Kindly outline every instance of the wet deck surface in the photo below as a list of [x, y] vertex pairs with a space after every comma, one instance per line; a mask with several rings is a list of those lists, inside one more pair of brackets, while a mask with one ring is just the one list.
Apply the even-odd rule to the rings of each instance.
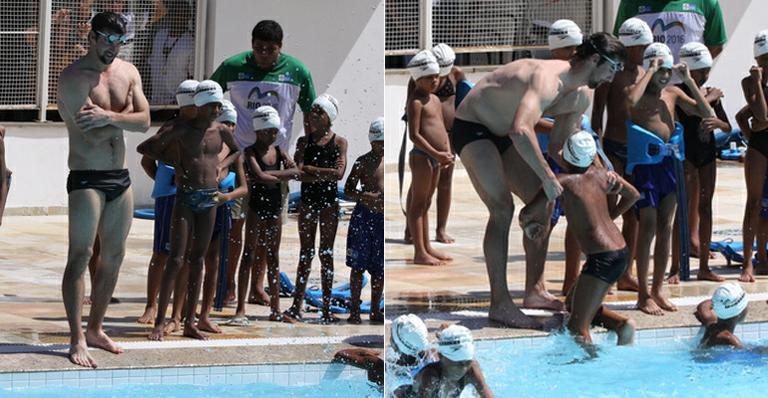
[[[412, 312], [421, 316], [432, 331], [442, 323], [459, 323], [472, 329], [477, 338], [496, 338], [543, 334], [535, 331], [495, 327], [488, 323], [489, 288], [482, 247], [483, 235], [488, 215], [487, 210], [473, 189], [465, 170], [457, 168], [454, 173], [453, 203], [448, 224], [448, 233], [457, 240], [452, 244], [434, 243], [435, 247], [453, 257], [454, 261], [446, 265], [434, 267], [412, 264], [413, 246], [403, 244], [402, 238], [405, 221], [398, 202], [397, 171], [388, 169], [385, 179], [387, 193], [385, 235], [387, 320], [391, 320], [400, 314]], [[637, 293], [613, 290], [605, 299], [609, 306], [636, 320], [640, 328], [649, 328], [694, 325], [699, 324], [693, 315], [695, 305], [713, 292], [719, 283], [695, 280], [699, 260], [691, 257], [690, 266], [694, 280], [677, 285], [665, 285], [665, 289], [678, 305], [679, 311], [661, 316], [650, 316], [633, 309]], [[713, 201], [713, 240], [731, 238], [741, 241], [741, 224], [746, 196], [742, 164], [719, 161], [716, 192]], [[516, 303], [521, 306], [524, 287], [525, 269], [521, 230], [517, 224], [517, 215], [522, 202], [515, 197], [516, 212], [509, 241], [508, 282]], [[564, 246], [565, 222], [563, 217], [553, 231], [544, 273], [547, 289], [553, 294], [560, 296], [564, 272]], [[740, 283], [751, 294], [747, 322], [768, 321], [768, 306], [765, 301], [768, 290], [768, 276], [756, 276], [757, 283]], [[710, 263], [711, 268], [729, 281], [737, 281], [741, 268], [726, 266], [726, 259], [718, 254]], [[434, 202], [430, 220], [431, 236], [434, 240], [435, 213]], [[404, 189], [408, 188], [409, 176], [407, 171]]]
[[[304, 324], [292, 325], [267, 321], [269, 310], [266, 306], [248, 305], [247, 310], [252, 325], [247, 327], [222, 326], [223, 334], [210, 334], [213, 344], [200, 344], [177, 333], [166, 338], [188, 348], [163, 348], [171, 343], [159, 343], [156, 350], [147, 339], [152, 325], [137, 324], [136, 320], [143, 312], [145, 304], [147, 267], [152, 249], [153, 221], [134, 219], [127, 245], [127, 251], [114, 295], [121, 303], [108, 306], [104, 330], [119, 343], [129, 342], [130, 347], [123, 355], [113, 355], [100, 350], [91, 350], [101, 367], [112, 368], [129, 366], [239, 364], [328, 362], [339, 349], [349, 347], [349, 341], [364, 341], [376, 348], [382, 348], [382, 325], [369, 325], [367, 315], [363, 315], [363, 325], [350, 325], [345, 322], [347, 315], [340, 314], [341, 322], [336, 325], [320, 325], [317, 312], [306, 312]], [[4, 218], [0, 233], [0, 354], [0, 372], [9, 371], [77, 368], [66, 359], [65, 352], [69, 340], [67, 323], [61, 296], [61, 280], [66, 261], [67, 245], [67, 216], [10, 216]], [[294, 278], [299, 250], [296, 216], [290, 216], [284, 228], [281, 250], [281, 269]], [[340, 223], [335, 246], [335, 284], [348, 282], [349, 270], [345, 265], [347, 218]], [[224, 322], [234, 314], [235, 307], [225, 307], [222, 312], [212, 312], [213, 321]], [[319, 261], [316, 257], [309, 285], [319, 284]], [[363, 300], [370, 300], [370, 284], [363, 289]], [[291, 298], [282, 298], [281, 309], [290, 307]], [[212, 347], [221, 340], [230, 340], [227, 347]]]

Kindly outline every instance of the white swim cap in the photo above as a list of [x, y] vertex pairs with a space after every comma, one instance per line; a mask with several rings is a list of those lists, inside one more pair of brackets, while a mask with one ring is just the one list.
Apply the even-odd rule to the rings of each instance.
[[415, 55], [408, 63], [407, 67], [413, 79], [417, 80], [422, 77], [437, 74], [440, 72], [440, 68], [436, 58], [430, 50], [422, 50]]
[[556, 20], [550, 27], [548, 34], [548, 39], [549, 49], [552, 50], [565, 47], [582, 45], [583, 39], [583, 35], [581, 30], [575, 22], [567, 19]]
[[186, 80], [181, 82], [176, 91], [175, 96], [179, 107], [192, 106], [194, 105], [194, 94], [199, 82], [195, 80]]
[[237, 113], [233, 104], [229, 100], [223, 99], [222, 102], [222, 110], [220, 114], [216, 120], [219, 122], [229, 122], [237, 125]]
[[416, 315], [412, 314], [408, 314], [399, 316], [393, 320], [391, 330], [391, 336], [395, 346], [400, 353], [412, 356], [416, 356], [421, 352], [426, 350], [428, 345], [428, 333], [427, 328], [423, 321]]
[[569, 163], [575, 166], [583, 168], [589, 167], [591, 165], [596, 154], [596, 146], [595, 141], [592, 135], [585, 131], [581, 130], [572, 134], [566, 141], [563, 147], [563, 158]]
[[662, 61], [660, 67], [672, 69], [674, 60], [671, 51], [668, 46], [662, 43], [654, 42], [647, 47], [644, 52], [643, 61], [643, 65], [644, 69], [649, 69], [651, 62], [654, 58], [661, 57]]
[[712, 299], [712, 303], [713, 309], [718, 318], [723, 320], [732, 318], [741, 314], [746, 309], [748, 302], [745, 292], [739, 284], [735, 283], [726, 283], [717, 288], [713, 294]]
[[455, 362], [471, 360], [474, 359], [475, 351], [475, 347], [471, 331], [464, 326], [456, 325], [452, 325], [438, 333], [438, 352], [443, 356]]
[[755, 37], [754, 42], [754, 57], [756, 58], [764, 54], [768, 53], [768, 30], [763, 30], [758, 33]]
[[338, 110], [339, 105], [338, 100], [329, 94], [325, 93], [316, 98], [313, 102], [312, 106], [319, 106], [328, 116], [331, 123], [335, 120], [338, 114], [339, 108]]
[[436, 59], [440, 68], [439, 73], [440, 76], [445, 76], [449, 74], [454, 64], [456, 56], [454, 51], [451, 47], [444, 43], [439, 43], [432, 48], [432, 52]]
[[281, 126], [281, 122], [279, 114], [277, 110], [270, 106], [261, 106], [255, 110], [252, 119], [253, 130], [256, 131], [275, 128], [280, 130]]
[[370, 123], [369, 130], [369, 142], [378, 141], [384, 141], [384, 117], [378, 117]]
[[680, 61], [686, 64], [689, 70], [695, 70], [707, 68], [711, 68], [713, 63], [712, 57], [708, 49], [704, 44], [697, 42], [689, 42], [682, 46], [679, 51], [679, 57]]
[[650, 45], [653, 41], [653, 34], [650, 28], [646, 22], [638, 18], [632, 17], [623, 22], [619, 29], [619, 41], [626, 47], [645, 45]]
[[210, 103], [222, 103], [223, 97], [223, 91], [221, 87], [217, 82], [210, 80], [204, 80], [197, 85], [194, 96], [194, 105], [200, 107]]

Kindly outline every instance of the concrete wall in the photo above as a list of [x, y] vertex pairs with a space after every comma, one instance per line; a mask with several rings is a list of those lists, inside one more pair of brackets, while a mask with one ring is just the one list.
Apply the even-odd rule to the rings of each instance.
[[[722, 89], [725, 94], [723, 101], [724, 107], [730, 118], [732, 125], [736, 126], [734, 117], [736, 113], [745, 103], [740, 84], [741, 78], [747, 76], [750, 65], [754, 64], [752, 45], [754, 36], [759, 30], [768, 29], [764, 16], [768, 8], [765, 1], [753, 0], [724, 0], [719, 2], [723, 11], [728, 37], [728, 41], [723, 51], [716, 61], [707, 84]], [[407, 73], [396, 70], [387, 70], [386, 75], [386, 130], [387, 138], [385, 160], [385, 164], [396, 164], [404, 126], [400, 118], [403, 112], [406, 96]], [[619, 0], [607, 0], [604, 5], [606, 12], [613, 12], [610, 16], [606, 15], [604, 19], [607, 31], [612, 31]], [[477, 68], [478, 72], [468, 74], [470, 80], [476, 81], [487, 71]]]
[[[355, 158], [370, 149], [367, 137], [369, 121], [384, 113], [384, 0], [327, 0], [323, 1], [301, 0], [282, 2], [259, 0], [211, 0], [208, 4], [206, 43], [205, 76], [209, 76], [222, 60], [233, 54], [250, 48], [250, 31], [260, 19], [276, 19], [283, 27], [285, 34], [283, 51], [297, 57], [306, 63], [311, 70], [318, 94], [327, 91], [340, 99], [340, 113], [335, 125], [336, 131], [348, 138], [350, 144], [348, 153], [349, 169]], [[20, 123], [7, 125], [6, 141], [7, 163], [15, 174], [7, 206], [9, 214], [24, 212], [63, 212], [67, 204], [66, 184], [68, 147], [66, 131], [62, 123]], [[127, 163], [133, 182], [136, 207], [151, 205], [151, 182], [141, 170], [135, 148], [146, 135], [126, 133]], [[293, 139], [301, 135], [301, 115], [298, 111]], [[156, 126], [149, 133], [156, 132]]]

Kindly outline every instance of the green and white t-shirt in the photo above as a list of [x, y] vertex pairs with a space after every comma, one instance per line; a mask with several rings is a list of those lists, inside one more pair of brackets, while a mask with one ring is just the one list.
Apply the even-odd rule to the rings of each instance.
[[721, 9], [717, 0], [621, 0], [614, 28], [614, 35], [618, 36], [618, 29], [624, 21], [632, 17], [636, 17], [646, 22], [650, 26], [654, 36], [654, 41], [664, 43], [671, 49], [675, 62], [679, 62], [678, 53], [683, 44], [690, 42], [700, 42], [708, 46], [721, 45], [727, 41], [726, 32]]
[[253, 52], [249, 50], [237, 54], [225, 60], [212, 75], [210, 79], [219, 83], [225, 91], [229, 90], [231, 99], [237, 111], [237, 123], [234, 137], [242, 150], [253, 144], [256, 140], [251, 121], [253, 113], [258, 107], [266, 105], [274, 107], [280, 115], [282, 127], [275, 143], [287, 152], [291, 136], [293, 116], [298, 103], [303, 113], [309, 112], [315, 96], [314, 85], [308, 68], [299, 60], [289, 55], [281, 54], [272, 70], [262, 70], [255, 66]]

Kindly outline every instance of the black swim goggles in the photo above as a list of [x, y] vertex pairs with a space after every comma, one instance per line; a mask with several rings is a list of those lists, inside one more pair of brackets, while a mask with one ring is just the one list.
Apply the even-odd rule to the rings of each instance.
[[122, 35], [116, 34], [107, 34], [99, 31], [95, 31], [95, 33], [102, 37], [104, 37], [106, 42], [111, 45], [117, 44], [121, 45], [125, 45], [129, 43], [133, 38], [133, 34], [126, 34]]

